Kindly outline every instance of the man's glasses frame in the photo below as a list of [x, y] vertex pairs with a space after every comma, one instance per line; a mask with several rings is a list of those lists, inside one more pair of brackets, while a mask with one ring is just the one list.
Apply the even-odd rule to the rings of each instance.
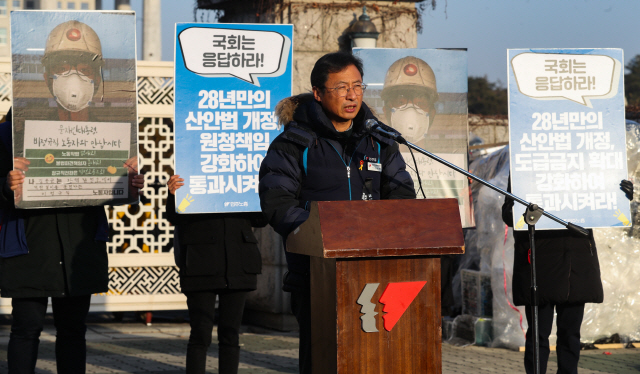
[[351, 87], [345, 85], [341, 85], [331, 88], [327, 87], [323, 88], [328, 91], [332, 91], [335, 96], [339, 97], [346, 97], [352, 89], [356, 96], [362, 96], [367, 88], [367, 84], [355, 84]]

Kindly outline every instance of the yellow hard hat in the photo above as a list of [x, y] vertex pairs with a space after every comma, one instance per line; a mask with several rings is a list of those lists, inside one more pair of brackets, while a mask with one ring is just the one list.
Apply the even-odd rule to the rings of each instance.
[[419, 58], [412, 56], [408, 56], [398, 60], [392, 64], [388, 70], [385, 78], [383, 90], [381, 94], [383, 100], [385, 100], [394, 92], [409, 88], [423, 90], [427, 91], [427, 94], [431, 96], [434, 102], [438, 100], [436, 78], [432, 68], [426, 62]]
[[45, 49], [43, 62], [56, 55], [72, 53], [78, 55], [82, 55], [86, 54], [91, 61], [102, 64], [102, 52], [100, 39], [94, 30], [90, 26], [78, 21], [72, 20], [57, 25], [50, 33], [47, 39]]
[[432, 124], [437, 113], [435, 105], [439, 98], [437, 90], [436, 79], [435, 75], [432, 69], [426, 62], [419, 58], [412, 56], [408, 56], [395, 61], [389, 68], [386, 74], [383, 89], [381, 93], [381, 97], [384, 102], [384, 111], [388, 121], [390, 121], [391, 105], [396, 97], [411, 95], [411, 96], [422, 95], [426, 96], [429, 104], [429, 124]]

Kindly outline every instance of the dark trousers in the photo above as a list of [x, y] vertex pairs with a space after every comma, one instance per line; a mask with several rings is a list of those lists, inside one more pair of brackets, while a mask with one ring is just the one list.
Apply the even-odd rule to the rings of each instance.
[[207, 351], [212, 341], [216, 296], [219, 296], [218, 344], [219, 348], [219, 374], [236, 374], [238, 370], [240, 350], [239, 341], [239, 334], [245, 302], [247, 295], [247, 291], [237, 291], [224, 290], [220, 291], [210, 291], [186, 292], [187, 301], [191, 330], [187, 348], [186, 363], [186, 373], [191, 374], [205, 374]]
[[310, 312], [311, 308], [310, 303], [310, 290], [303, 290], [301, 291], [291, 291], [291, 309], [297, 320], [299, 327], [299, 369], [301, 374], [311, 374], [312, 363], [311, 362], [311, 316]]
[[457, 255], [443, 255], [440, 257], [441, 265], [441, 314], [443, 317], [452, 315], [452, 308], [455, 304], [454, 299], [452, 282], [456, 272], [455, 264]]
[[[85, 296], [52, 298], [52, 304], [54, 323], [56, 330], [55, 352], [57, 369], [58, 373], [70, 374], [85, 373], [86, 369], [86, 326], [85, 321], [90, 305], [90, 295]], [[39, 339], [44, 323], [48, 300], [45, 296], [37, 298], [12, 298], [12, 323], [8, 349], [8, 368], [10, 374], [29, 374], [34, 373], [38, 355]]]
[[[583, 317], [585, 304], [559, 304], [555, 306], [557, 314], [557, 340], [556, 347], [558, 366], [558, 374], [578, 374], [577, 370], [580, 352], [580, 329]], [[540, 373], [546, 374], [547, 363], [550, 352], [549, 345], [549, 338], [552, 328], [554, 313], [554, 305], [549, 304], [538, 306], [539, 323]], [[526, 316], [529, 327], [526, 334], [525, 353], [525, 369], [527, 374], [534, 374], [533, 340], [532, 336], [533, 332], [533, 317], [530, 306], [526, 306]]]

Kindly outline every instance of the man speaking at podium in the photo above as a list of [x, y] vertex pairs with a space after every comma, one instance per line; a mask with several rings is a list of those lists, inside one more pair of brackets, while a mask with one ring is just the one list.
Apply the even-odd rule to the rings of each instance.
[[[337, 52], [324, 55], [316, 63], [311, 74], [312, 93], [298, 95], [282, 100], [275, 109], [280, 123], [285, 125], [284, 132], [273, 141], [261, 165], [259, 189], [262, 210], [271, 225], [284, 239], [308, 218], [310, 201], [400, 199], [415, 199], [415, 193], [412, 181], [396, 142], [376, 134], [370, 133], [365, 129], [365, 120], [378, 120], [362, 100], [366, 85], [362, 83], [363, 67], [361, 60], [348, 53]], [[291, 292], [291, 306], [300, 328], [300, 373], [311, 373], [310, 262], [308, 256], [285, 252], [289, 270], [285, 276], [283, 290]], [[353, 233], [353, 235], [366, 235], [366, 233]]]

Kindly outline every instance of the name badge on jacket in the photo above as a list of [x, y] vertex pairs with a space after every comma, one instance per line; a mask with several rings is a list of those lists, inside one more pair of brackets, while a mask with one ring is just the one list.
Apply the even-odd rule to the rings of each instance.
[[380, 172], [382, 171], [382, 168], [381, 163], [376, 163], [368, 162], [368, 163], [367, 167], [369, 171], [373, 171]]

